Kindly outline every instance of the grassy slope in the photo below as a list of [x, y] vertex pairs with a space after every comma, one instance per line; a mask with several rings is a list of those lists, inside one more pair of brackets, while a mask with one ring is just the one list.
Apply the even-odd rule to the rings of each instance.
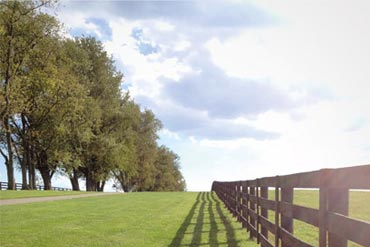
[[5, 191], [0, 191], [0, 200], [11, 199], [25, 198], [36, 197], [45, 197], [52, 196], [71, 195], [75, 195], [85, 193], [87, 192], [77, 191], [51, 191], [53, 190], [47, 191], [27, 190], [15, 191], [7, 190], [3, 190]]
[[131, 194], [77, 199], [63, 201], [20, 205], [4, 206], [0, 207], [0, 246], [112, 246], [159, 247], [170, 246], [174, 247], [183, 246], [245, 246], [252, 247], [257, 246], [254, 242], [247, 240], [247, 235], [224, 208], [221, 203], [209, 194], [205, 193], [135, 193]]

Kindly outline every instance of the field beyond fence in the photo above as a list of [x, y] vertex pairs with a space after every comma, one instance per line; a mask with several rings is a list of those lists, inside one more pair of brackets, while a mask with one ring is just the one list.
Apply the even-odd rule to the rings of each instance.
[[[319, 232], [319, 237], [318, 241], [319, 247], [346, 247], [349, 240], [361, 246], [370, 247], [370, 222], [348, 217], [349, 205], [349, 190], [370, 190], [370, 165], [352, 167], [335, 169], [328, 169], [282, 176], [268, 177], [252, 180], [225, 182], [214, 182], [212, 188], [230, 211], [249, 232], [251, 238], [255, 238], [262, 247], [315, 247], [299, 239], [293, 233], [299, 229], [294, 228], [293, 220], [298, 220], [317, 228]], [[300, 188], [319, 189], [319, 205], [317, 209], [293, 204], [294, 190]], [[274, 189], [274, 199], [269, 199], [268, 193], [269, 189]], [[274, 215], [272, 222], [268, 215], [272, 211]], [[368, 204], [362, 207], [370, 207]]]

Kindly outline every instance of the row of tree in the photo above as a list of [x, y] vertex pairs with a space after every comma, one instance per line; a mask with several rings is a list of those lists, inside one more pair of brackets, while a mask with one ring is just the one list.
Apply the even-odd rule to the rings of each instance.
[[61, 24], [52, 16], [48, 15], [44, 9], [54, 7], [47, 1], [0, 1], [0, 122], [0, 152], [4, 159], [8, 178], [8, 189], [14, 189], [14, 168], [20, 167], [23, 189], [34, 189], [36, 185], [36, 170], [40, 173], [45, 189], [50, 189], [52, 177], [56, 172], [69, 176], [73, 190], [79, 190], [79, 179], [85, 179], [87, 191], [103, 191], [105, 183], [110, 179], [115, 179], [126, 192], [133, 189], [140, 191], [172, 191], [185, 189], [185, 182], [179, 169], [179, 157], [166, 147], [157, 145], [157, 134], [161, 127], [161, 123], [150, 110], [141, 110], [139, 105], [134, 102], [127, 93], [122, 93], [121, 86], [123, 75], [115, 68], [113, 59], [108, 55], [99, 41], [91, 37], [69, 39], [61, 36]]

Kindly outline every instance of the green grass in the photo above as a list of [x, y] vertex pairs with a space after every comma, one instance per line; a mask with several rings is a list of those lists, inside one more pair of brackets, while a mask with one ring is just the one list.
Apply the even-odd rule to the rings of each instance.
[[[353, 191], [350, 192], [349, 205], [349, 216], [353, 218], [359, 219], [370, 222], [370, 207], [367, 205], [370, 205], [370, 192], [365, 192]], [[298, 220], [294, 220], [294, 235], [300, 239], [314, 246], [318, 246], [319, 240], [319, 233], [318, 228]], [[294, 195], [293, 202], [294, 204], [317, 209], [319, 208], [319, 191], [307, 190], [295, 190]], [[270, 221], [274, 222], [274, 212], [269, 210], [269, 217]], [[356, 247], [361, 246], [349, 241], [348, 247]], [[269, 199], [274, 199], [274, 191], [270, 191], [269, 195]], [[275, 235], [269, 234], [269, 238], [272, 243]]]
[[217, 198], [210, 193], [133, 193], [129, 194], [74, 199], [72, 200], [4, 206], [0, 206], [0, 246], [93, 246], [155, 247], [206, 246], [230, 246], [253, 247], [259, 246], [253, 241], [248, 240], [248, 235], [241, 225], [235, 221]]
[[[133, 193], [129, 194], [108, 195], [103, 197], [82, 198], [62, 201], [3, 206], [0, 207], [0, 246], [100, 246], [167, 247], [224, 246], [257, 247], [256, 242], [248, 239], [249, 235], [224, 207], [215, 194], [207, 193]], [[350, 217], [370, 221], [370, 193], [366, 192], [350, 192]], [[315, 246], [318, 246], [318, 228], [308, 225], [295, 219], [294, 224], [294, 235], [300, 239]], [[309, 207], [318, 208], [318, 191], [305, 191], [294, 191], [294, 203]], [[273, 223], [274, 213], [270, 211], [269, 216]], [[350, 242], [349, 247], [360, 246]], [[270, 193], [268, 198], [273, 199], [273, 195]], [[270, 234], [271, 242], [274, 236]]]
[[0, 200], [11, 199], [25, 198], [38, 197], [58, 196], [69, 195], [75, 195], [84, 193], [88, 193], [87, 192], [77, 191], [55, 191], [51, 190], [47, 191], [27, 190], [23, 190], [17, 191], [13, 190], [2, 190], [4, 191], [0, 191]]

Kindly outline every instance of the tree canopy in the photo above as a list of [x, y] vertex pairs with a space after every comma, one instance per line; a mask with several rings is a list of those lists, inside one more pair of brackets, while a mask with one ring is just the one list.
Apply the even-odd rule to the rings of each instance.
[[123, 75], [115, 66], [113, 58], [105, 51], [102, 43], [93, 37], [79, 37], [71, 39], [60, 36], [61, 24], [52, 16], [46, 14], [43, 8], [54, 8], [51, 1], [0, 1], [0, 152], [4, 159], [8, 178], [8, 189], [14, 189], [14, 168], [19, 168], [22, 173], [22, 189], [36, 189], [36, 174], [41, 175], [45, 189], [50, 189], [53, 175], [59, 173], [69, 177], [73, 190], [80, 190], [79, 180], [85, 180], [87, 191], [103, 191], [106, 181], [113, 178], [124, 191], [185, 191], [185, 181], [180, 171], [179, 157], [166, 147], [157, 145], [158, 131], [162, 128], [162, 124], [150, 109], [142, 109], [130, 96], [128, 92], [122, 92], [121, 87]]

